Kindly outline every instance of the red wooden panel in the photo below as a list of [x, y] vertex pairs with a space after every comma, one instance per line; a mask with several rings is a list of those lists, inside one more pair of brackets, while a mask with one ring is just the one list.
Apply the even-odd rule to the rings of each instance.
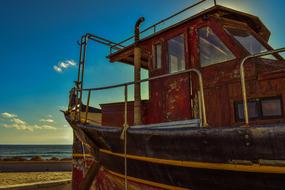
[[190, 111], [190, 101], [189, 96], [190, 92], [189, 87], [189, 79], [188, 74], [184, 74], [182, 75], [176, 76], [169, 78], [168, 79], [164, 81], [164, 85], [163, 86], [165, 91], [164, 96], [165, 96], [164, 107], [164, 121], [173, 121], [190, 119], [191, 116]]
[[[152, 56], [149, 60], [150, 77], [168, 73], [167, 56], [166, 57], [167, 50], [166, 46], [167, 40], [179, 34], [184, 33], [186, 40], [185, 46], [186, 50], [186, 68], [196, 68], [202, 72], [204, 83], [206, 107], [209, 124], [212, 126], [223, 126], [236, 125], [234, 114], [234, 102], [242, 100], [240, 80], [240, 64], [242, 59], [247, 53], [240, 45], [236, 44], [236, 41], [224, 31], [222, 22], [230, 22], [211, 15], [207, 18], [198, 17], [190, 21], [174, 27], [142, 42], [141, 45], [144, 51], [151, 53], [153, 44], [159, 41], [163, 46], [163, 51], [162, 68], [158, 70], [152, 70]], [[190, 103], [191, 99], [189, 85], [189, 76], [184, 75], [182, 76], [176, 76], [166, 79], [162, 79], [150, 82], [150, 99], [148, 103], [144, 103], [142, 113], [143, 123], [158, 123], [168, 121], [182, 120], [191, 118], [191, 110]], [[284, 72], [278, 71], [261, 64], [253, 64], [259, 59], [251, 59], [245, 65], [245, 70], [247, 82], [248, 96], [254, 98], [278, 95], [284, 95], [285, 89], [285, 77]], [[199, 40], [197, 34], [197, 29], [204, 26], [210, 26], [214, 32], [234, 54], [238, 59], [221, 63], [202, 68], [200, 67], [199, 58]], [[102, 121], [104, 125], [119, 126], [123, 126], [123, 113], [124, 103], [103, 105], [102, 109], [103, 117]], [[199, 89], [197, 78], [194, 73], [192, 76], [192, 84], [193, 94], [195, 95]], [[133, 122], [133, 103], [129, 103], [129, 107], [128, 120], [131, 125]], [[260, 122], [269, 122], [267, 121], [257, 121]]]
[[[108, 126], [123, 127], [124, 123], [124, 109], [125, 107], [124, 102], [120, 102], [118, 103], [102, 104], [100, 105], [102, 109], [102, 125], [104, 126]], [[134, 102], [128, 102], [128, 107], [127, 105], [128, 113], [128, 125], [133, 125], [134, 111]], [[143, 102], [142, 100], [142, 122], [145, 123], [146, 123], [146, 118], [145, 114], [147, 113], [147, 108], [148, 102], [144, 100]]]

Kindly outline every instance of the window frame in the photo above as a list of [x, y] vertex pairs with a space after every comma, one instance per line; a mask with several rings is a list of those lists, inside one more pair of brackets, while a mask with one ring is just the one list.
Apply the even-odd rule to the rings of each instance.
[[[244, 109], [243, 106], [243, 101], [236, 101], [235, 100], [234, 105], [235, 121], [238, 122], [242, 122], [246, 120], [244, 118], [240, 118], [239, 115], [239, 109], [238, 109], [240, 104], [242, 105], [242, 109]], [[256, 102], [257, 104], [257, 110], [258, 108], [257, 112], [258, 116], [256, 117], [250, 117], [249, 115], [249, 120], [253, 121], [256, 120], [260, 119], [262, 116], [261, 109], [260, 100], [258, 99], [251, 99], [247, 101], [248, 103], [248, 104], [252, 102]]]
[[167, 67], [166, 70], [166, 72], [170, 74], [170, 73], [174, 73], [178, 72], [183, 71], [183, 70], [179, 70], [174, 72], [170, 72], [170, 61], [169, 50], [168, 41], [170, 41], [170, 40], [175, 38], [181, 35], [183, 35], [183, 43], [184, 49], [183, 47], [184, 53], [183, 51], [184, 57], [184, 69], [185, 71], [187, 68], [187, 44], [188, 46], [187, 41], [188, 35], [184, 33], [186, 32], [184, 31], [177, 33], [174, 35], [173, 35], [165, 40], [166, 48], [165, 54]]
[[[248, 103], [252, 102], [256, 102], [257, 103], [258, 113], [258, 117], [249, 118], [250, 121], [263, 120], [277, 119], [281, 119], [284, 118], [283, 100], [281, 95], [277, 96], [274, 96], [266, 97], [251, 99], [248, 100]], [[263, 114], [262, 105], [262, 101], [267, 100], [274, 100], [276, 99], [280, 100], [281, 114], [280, 116], [276, 115], [272, 116], [264, 116]], [[243, 102], [244, 101], [235, 101], [234, 104], [234, 109], [235, 121], [238, 122], [244, 122], [244, 118], [239, 118], [239, 112], [238, 105], [241, 105], [239, 104], [243, 105]], [[243, 109], [243, 107], [242, 105], [242, 109]]]
[[[267, 97], [261, 98], [260, 102], [261, 112], [262, 119], [277, 119], [282, 118], [284, 117], [283, 102], [282, 96], [275, 96], [273, 97]], [[276, 99], [280, 100], [281, 114], [280, 116], [275, 115], [271, 116], [264, 116], [263, 113], [262, 105], [262, 101], [267, 100], [274, 100]]]
[[[196, 28], [197, 42], [197, 46], [198, 52], [197, 50], [197, 55], [199, 62], [198, 62], [200, 67], [203, 68], [212, 67], [210, 66], [215, 66], [215, 65], [224, 63], [231, 62], [237, 59], [238, 57], [235, 52], [231, 49], [225, 41], [221, 38], [217, 34], [215, 30], [211, 25], [207, 24], [208, 25], [202, 25]], [[200, 46], [199, 33], [200, 28], [201, 29], [207, 27], [209, 27], [215, 36], [217, 36], [217, 37], [225, 46], [232, 54], [235, 57], [232, 59], [230, 59], [226, 61], [223, 61], [208, 65], [202, 66], [201, 60], [200, 57], [201, 50]], [[225, 34], [226, 32], [223, 27], [223, 25], [222, 24], [222, 29], [224, 30]]]
[[[251, 28], [245, 23], [241, 22], [235, 22], [235, 25], [234, 25], [229, 21], [225, 21], [223, 24], [223, 29], [227, 35], [231, 37], [234, 42], [237, 43], [240, 48], [242, 48], [243, 51], [246, 52], [247, 55], [251, 55], [251, 53], [235, 38], [231, 33], [227, 31], [227, 28], [230, 28], [240, 30], [244, 30], [246, 31], [254, 37], [261, 45], [265, 47], [268, 51], [273, 50], [272, 46], [258, 34]], [[276, 58], [278, 60], [285, 60], [278, 54], [272, 54], [272, 56]]]
[[[152, 63], [152, 70], [161, 70], [163, 67], [163, 43], [160, 41], [158, 41], [156, 42], [152, 45], [153, 54]], [[157, 51], [156, 46], [159, 45], [161, 46], [161, 53], [160, 58], [161, 64], [160, 62], [160, 67], [157, 67]]]

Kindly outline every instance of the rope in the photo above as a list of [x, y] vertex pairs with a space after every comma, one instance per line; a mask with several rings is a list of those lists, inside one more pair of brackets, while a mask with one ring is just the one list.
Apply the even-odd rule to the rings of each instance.
[[84, 167], [83, 168], [83, 175], [85, 176], [86, 160], [85, 162], [86, 155], [84, 145], [82, 141], [81, 143], [83, 156]]
[[127, 163], [127, 131], [129, 127], [128, 124], [124, 124], [124, 127], [121, 134], [120, 139], [123, 140], [124, 140], [124, 178], [125, 190], [128, 190], [128, 186], [127, 171], [128, 168]]

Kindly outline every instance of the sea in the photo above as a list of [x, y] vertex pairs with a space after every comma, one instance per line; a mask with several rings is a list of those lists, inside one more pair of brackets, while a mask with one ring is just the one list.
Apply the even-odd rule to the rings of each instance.
[[21, 157], [28, 159], [31, 159], [32, 157], [39, 156], [43, 158], [44, 159], [49, 159], [53, 157], [60, 158], [58, 159], [68, 158], [72, 158], [72, 145], [0, 145], [0, 158], [2, 159], [4, 158]]

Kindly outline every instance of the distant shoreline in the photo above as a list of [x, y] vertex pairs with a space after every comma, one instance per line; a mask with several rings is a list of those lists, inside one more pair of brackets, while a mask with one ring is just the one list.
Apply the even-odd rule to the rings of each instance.
[[26, 161], [0, 161], [0, 173], [3, 172], [55, 172], [72, 171], [72, 161], [71, 159], [69, 160], [59, 160], [55, 161], [51, 160], [35, 161], [28, 160]]
[[12, 162], [10, 161], [19, 162], [27, 162], [40, 161], [44, 162], [42, 161], [48, 161], [46, 162], [52, 161], [50, 162], [55, 161], [71, 161], [72, 159], [72, 157], [59, 158], [57, 157], [46, 158], [39, 156], [34, 156], [30, 158], [23, 157], [19, 156], [14, 156], [16, 157], [5, 157], [1, 158], [0, 156], [0, 162]]
[[56, 161], [57, 160], [64, 160], [71, 159], [72, 157], [72, 145], [2, 145], [4, 144], [0, 145], [0, 160], [9, 161], [21, 161], [32, 160], [37, 161], [52, 160]]
[[45, 145], [49, 145], [47, 146], [52, 145], [50, 146], [54, 145], [58, 146], [57, 145], [69, 146], [72, 146], [72, 144], [20, 144], [22, 143], [18, 144], [2, 144], [4, 143], [0, 144], [0, 147], [2, 145], [6, 145], [4, 146], [9, 145], [15, 146], [14, 145], [20, 146], [23, 145], [24, 146], [29, 145], [33, 145], [37, 146], [40, 145], [38, 146]]

